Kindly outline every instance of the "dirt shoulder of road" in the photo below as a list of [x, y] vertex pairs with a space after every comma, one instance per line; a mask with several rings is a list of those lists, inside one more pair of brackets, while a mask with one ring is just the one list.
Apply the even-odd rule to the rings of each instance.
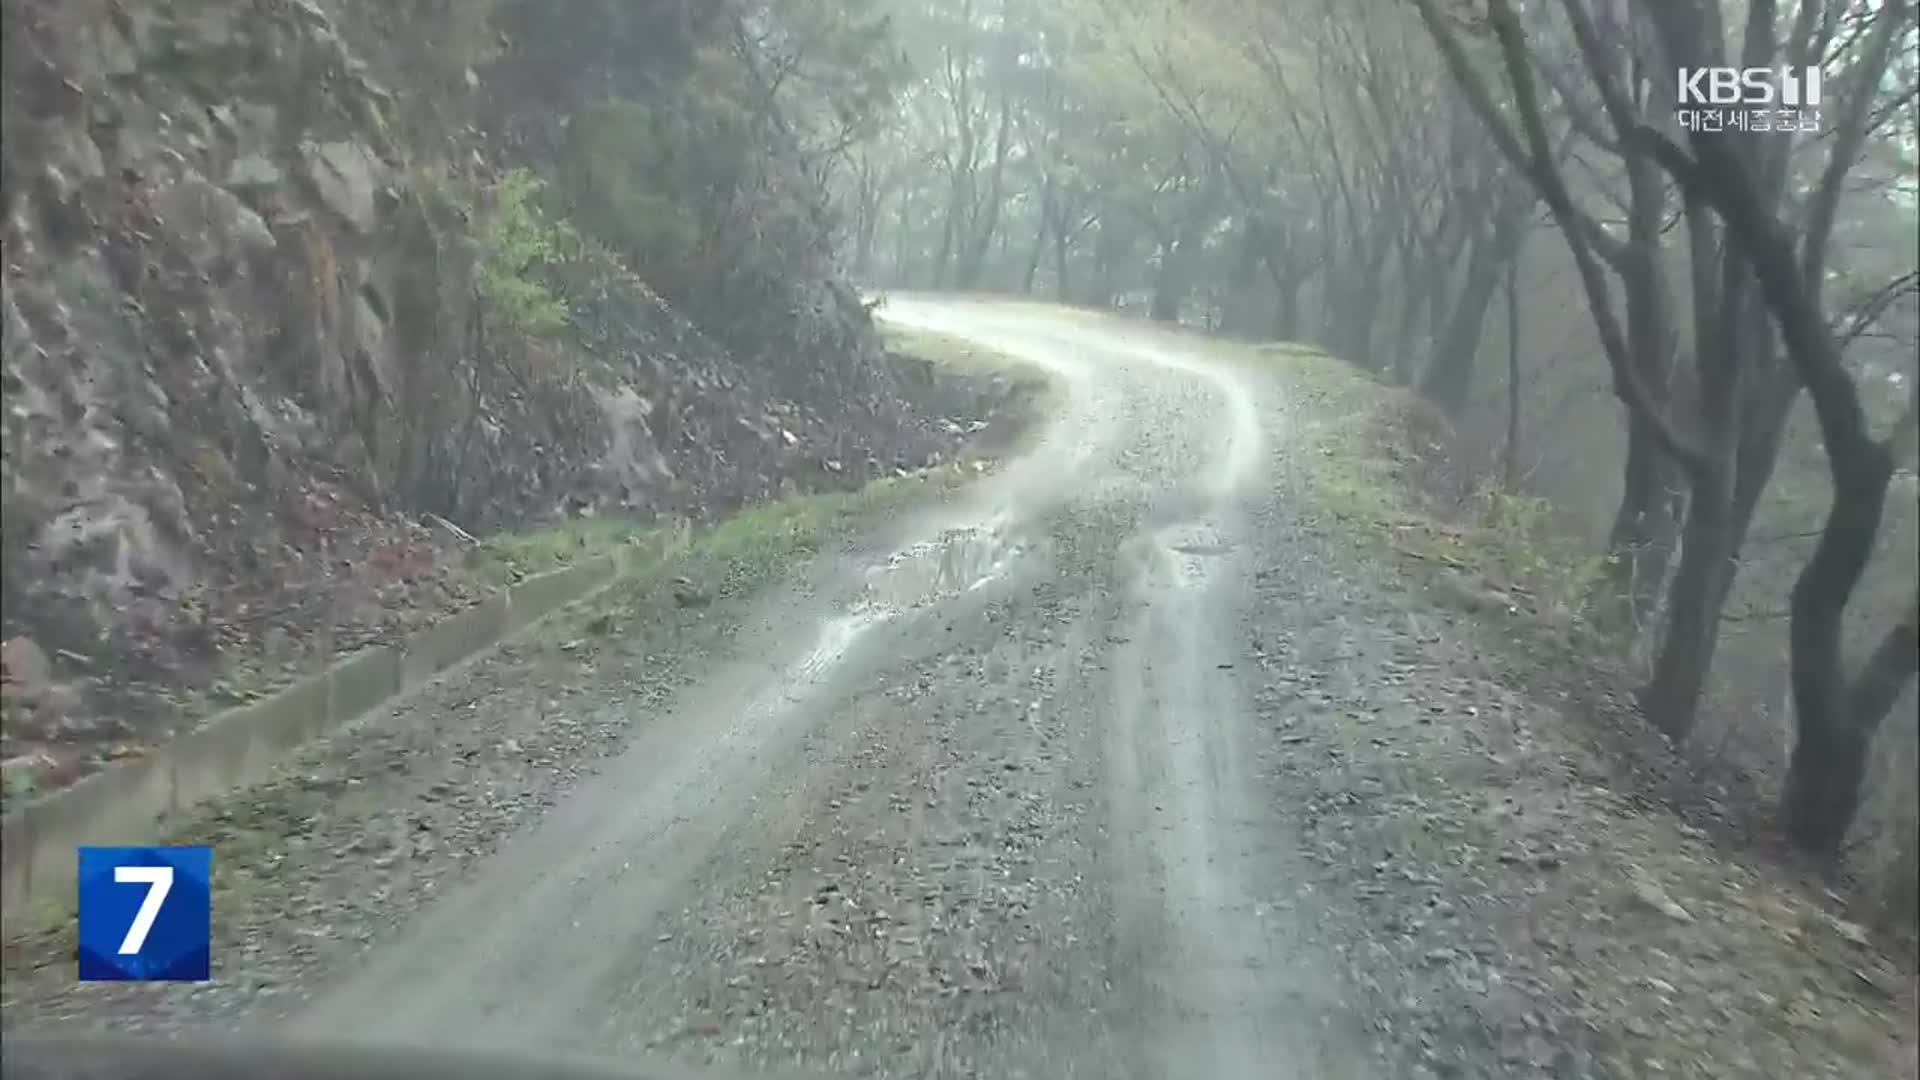
[[1317, 630], [1265, 638], [1277, 702], [1311, 702], [1308, 712], [1277, 707], [1282, 725], [1302, 715], [1292, 773], [1329, 886], [1365, 929], [1351, 956], [1362, 981], [1398, 998], [1377, 1003], [1426, 1075], [1903, 1077], [1916, 1074], [1915, 976], [1904, 949], [1857, 924], [1817, 879], [1749, 832], [1755, 809], [1700, 783], [1628, 705], [1631, 681], [1571, 610], [1597, 564], [1553, 539], [1529, 501], [1489, 496], [1470, 520], [1440, 515], [1421, 483], [1444, 457], [1437, 421], [1413, 401], [1310, 349], [1236, 346], [1241, 360], [1271, 366], [1287, 390], [1298, 435], [1294, 518], [1267, 523], [1293, 561], [1317, 564], [1311, 574], [1280, 565], [1266, 572], [1278, 594], [1308, 610], [1287, 617]]

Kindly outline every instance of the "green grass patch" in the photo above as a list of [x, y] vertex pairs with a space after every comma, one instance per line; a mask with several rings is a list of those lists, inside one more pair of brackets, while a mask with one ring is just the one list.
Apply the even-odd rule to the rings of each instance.
[[506, 585], [536, 575], [625, 550], [630, 571], [643, 576], [691, 559], [726, 560], [784, 557], [812, 552], [846, 519], [932, 492], [945, 491], [977, 473], [957, 465], [878, 479], [861, 488], [790, 496], [746, 506], [710, 523], [696, 525], [680, 519], [645, 523], [632, 518], [606, 517], [574, 519], [532, 530], [499, 534], [486, 538], [468, 557], [465, 571], [490, 584]]
[[748, 506], [710, 525], [690, 532], [684, 556], [691, 560], [713, 563], [778, 561], [815, 552], [866, 515], [904, 506], [920, 499], [941, 497], [980, 473], [982, 467], [954, 464], [876, 480], [858, 489], [799, 495]]
[[784, 554], [801, 554], [815, 550], [829, 523], [849, 511], [849, 507], [858, 500], [858, 492], [830, 492], [798, 497], [792, 497], [746, 507], [712, 525], [693, 540], [692, 551], [703, 557], [726, 560]]
[[0, 765], [0, 785], [9, 806], [19, 800], [30, 799], [39, 793], [42, 779], [42, 769], [32, 760], [11, 760]]
[[1283, 369], [1299, 414], [1299, 429], [1311, 475], [1304, 492], [1311, 509], [1338, 521], [1364, 539], [1388, 545], [1399, 553], [1472, 575], [1499, 589], [1532, 598], [1536, 611], [1577, 612], [1603, 573], [1605, 557], [1557, 530], [1548, 500], [1486, 482], [1461, 501], [1441, 500], [1421, 486], [1421, 469], [1444, 457], [1449, 439], [1446, 420], [1411, 391], [1381, 384], [1347, 363], [1306, 345], [1278, 343], [1233, 347], [1242, 357]]
[[[750, 505], [710, 522], [697, 524], [677, 520], [644, 527], [629, 523], [627, 531], [568, 525], [492, 540], [498, 546], [572, 559], [605, 551], [610, 543], [629, 544], [625, 575], [606, 594], [612, 610], [639, 611], [669, 592], [680, 594], [688, 604], [744, 595], [776, 581], [796, 562], [856, 536], [879, 515], [944, 499], [989, 469], [985, 462], [954, 463], [875, 480], [860, 488], [793, 495]], [[583, 624], [598, 622], [609, 607], [591, 604], [571, 616]], [[560, 637], [576, 636], [569, 630], [558, 630]]]
[[1464, 506], [1465, 528], [1432, 534], [1428, 552], [1459, 566], [1469, 566], [1509, 584], [1519, 586], [1532, 593], [1542, 607], [1568, 615], [1581, 609], [1593, 588], [1600, 582], [1606, 563], [1605, 554], [1593, 552], [1554, 528], [1551, 504], [1542, 497], [1504, 491], [1489, 482], [1477, 489]]
[[581, 561], [609, 555], [622, 548], [636, 548], [663, 556], [679, 539], [685, 527], [677, 523], [644, 523], [632, 518], [611, 516], [572, 519], [532, 530], [497, 534], [487, 537], [468, 555], [463, 570], [489, 585], [506, 585]]

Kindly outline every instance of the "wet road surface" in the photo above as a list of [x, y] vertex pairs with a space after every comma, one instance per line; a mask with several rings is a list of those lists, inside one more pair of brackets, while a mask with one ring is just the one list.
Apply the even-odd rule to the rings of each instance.
[[795, 1061], [882, 1075], [1199, 1076], [1345, 1075], [1359, 1058], [1326, 964], [1288, 904], [1288, 829], [1258, 796], [1260, 748], [1234, 660], [1250, 569], [1243, 555], [1249, 505], [1270, 496], [1271, 431], [1258, 378], [1150, 328], [1035, 307], [892, 297], [882, 317], [996, 348], [1046, 369], [1063, 384], [1062, 409], [1033, 448], [959, 501], [900, 525], [896, 544], [845, 562], [828, 580], [772, 596], [743, 630], [742, 660], [712, 671], [534, 828], [293, 1020], [298, 1031], [413, 1040], [457, 1033], [506, 1045], [597, 1046], [751, 1064]]

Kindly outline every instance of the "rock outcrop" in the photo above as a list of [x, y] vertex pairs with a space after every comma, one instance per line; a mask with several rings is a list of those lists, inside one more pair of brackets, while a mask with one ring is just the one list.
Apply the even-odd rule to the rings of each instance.
[[[456, 607], [465, 597], [437, 583], [442, 553], [430, 516], [475, 533], [583, 511], [701, 516], [786, 489], [845, 485], [949, 451], [955, 442], [908, 400], [933, 385], [923, 374], [906, 380], [878, 349], [859, 299], [829, 278], [800, 284], [792, 354], [743, 362], [682, 318], [639, 279], [603, 257], [570, 268], [568, 332], [539, 341], [491, 331], [475, 289], [474, 208], [446, 192], [481, 189], [519, 161], [454, 99], [397, 124], [400, 96], [450, 91], [410, 87], [392, 62], [377, 74], [354, 49], [356, 7], [295, 0], [6, 0], [0, 182], [6, 248], [0, 307], [4, 325], [4, 635], [34, 684], [8, 685], [7, 755], [50, 726], [103, 741], [171, 722], [170, 689], [212, 679], [224, 651], [258, 639], [267, 620], [296, 637], [374, 634], [387, 611], [409, 605]], [[452, 92], [480, 95], [484, 79], [468, 68]], [[423, 4], [422, 17], [459, 15], [461, 5]]]

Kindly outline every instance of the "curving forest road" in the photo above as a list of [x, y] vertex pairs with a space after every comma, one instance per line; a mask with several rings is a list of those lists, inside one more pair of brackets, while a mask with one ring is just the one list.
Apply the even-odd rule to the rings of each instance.
[[1062, 411], [1030, 451], [952, 505], [900, 525], [897, 542], [770, 600], [743, 626], [742, 661], [719, 665], [602, 771], [392, 944], [296, 1015], [296, 1028], [410, 1040], [461, 1031], [491, 1041], [643, 1050], [673, 1036], [656, 1021], [699, 1010], [744, 1018], [736, 1032], [747, 1059], [788, 1049], [831, 1069], [884, 1064], [886, 1074], [1271, 1077], [1278, 1061], [1310, 1076], [1367, 1075], [1334, 978], [1292, 896], [1288, 821], [1263, 791], [1261, 764], [1278, 746], [1253, 718], [1242, 609], [1250, 598], [1249, 507], [1268, 497], [1286, 431], [1273, 427], [1265, 383], [1148, 328], [1035, 309], [891, 298], [884, 318], [981, 343], [1048, 369], [1064, 388]]
[[[980, 479], [904, 509], [880, 506], [813, 557], [781, 558], [699, 606], [615, 591], [307, 754], [284, 780], [218, 804], [176, 837], [212, 843], [232, 875], [218, 891], [212, 985], [73, 984], [70, 946], [8, 942], [4, 1019], [9, 1030], [279, 1031], [321, 1040], [461, 1046], [515, 1058], [578, 1053], [737, 1075], [1029, 1078], [1628, 1076], [1680, 1064], [1679, 1076], [1903, 1076], [1902, 984], [1870, 972], [1845, 940], [1779, 934], [1794, 891], [1653, 806], [1576, 740], [1509, 657], [1518, 622], [1450, 611], [1427, 585], [1362, 551], [1351, 528], [1311, 511], [1330, 425], [1356, 422], [1269, 356], [1146, 324], [1024, 303], [892, 296], [881, 316], [1007, 353], [1052, 372], [1056, 409], [1021, 453]], [[1779, 1026], [1775, 987], [1826, 978], [1833, 1027]], [[1704, 916], [1680, 919], [1649, 873]], [[1570, 671], [1578, 664], [1546, 651], [1536, 665]]]

